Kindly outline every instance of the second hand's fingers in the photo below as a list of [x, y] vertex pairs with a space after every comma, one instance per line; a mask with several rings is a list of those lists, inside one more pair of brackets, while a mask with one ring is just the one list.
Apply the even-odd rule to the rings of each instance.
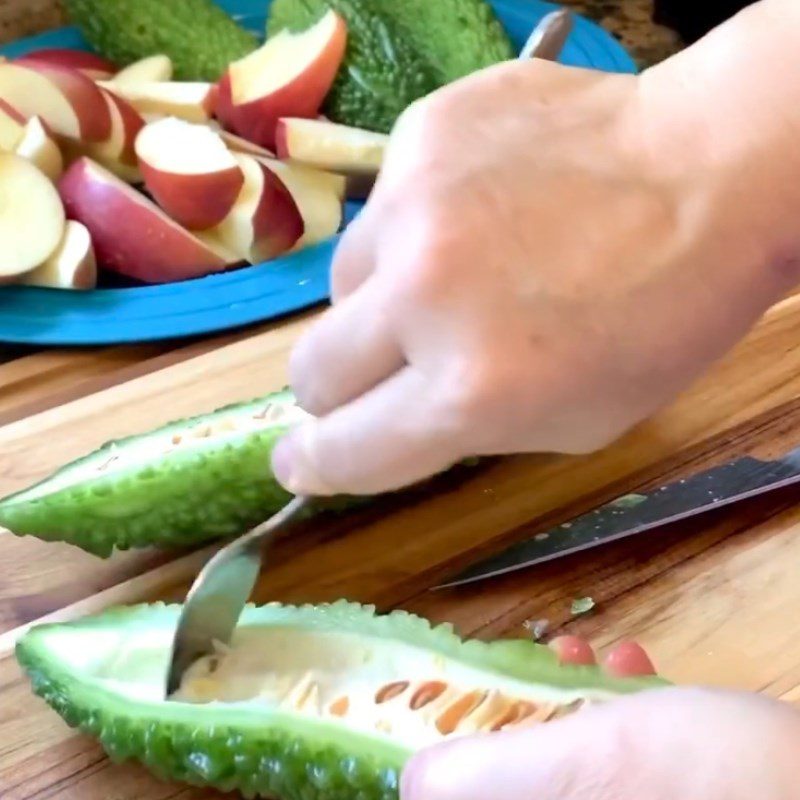
[[375, 265], [375, 229], [372, 220], [372, 209], [368, 202], [358, 217], [351, 222], [343, 234], [335, 251], [331, 267], [330, 282], [331, 303], [337, 304], [355, 292], [369, 277], [373, 273]]
[[298, 342], [291, 355], [289, 371], [291, 384], [301, 406], [314, 416], [321, 416], [354, 399], [393, 374], [404, 365], [404, 357], [391, 326], [388, 314], [388, 305], [377, 282], [370, 279], [355, 292], [327, 311]]
[[[644, 649], [638, 643], [625, 641], [613, 648], [602, 661], [603, 668], [609, 675], [620, 678], [645, 676], [656, 674], [655, 667]], [[550, 641], [548, 646], [555, 651], [561, 663], [575, 665], [593, 665], [597, 663], [596, 657], [592, 647], [585, 639], [571, 634], [557, 637]]]
[[290, 493], [310, 495], [355, 494], [374, 494], [399, 489], [447, 468], [463, 456], [453, 438], [443, 435], [440, 430], [429, 383], [411, 367], [404, 367], [390, 378], [346, 405], [340, 407], [327, 416], [301, 424], [277, 444], [273, 456], [273, 468], [277, 479]]
[[632, 677], [652, 675], [656, 675], [656, 670], [650, 658], [644, 649], [638, 644], [634, 642], [623, 642], [608, 653], [603, 663], [605, 670], [610, 674], [616, 677]]

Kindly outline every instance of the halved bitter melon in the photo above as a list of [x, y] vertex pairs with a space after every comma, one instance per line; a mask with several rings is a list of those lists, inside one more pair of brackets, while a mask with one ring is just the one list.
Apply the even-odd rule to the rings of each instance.
[[33, 687], [69, 725], [97, 738], [113, 760], [137, 759], [159, 777], [241, 794], [291, 800], [395, 800], [402, 766], [415, 749], [457, 736], [541, 724], [621, 694], [666, 685], [661, 678], [611, 679], [595, 666], [560, 666], [551, 649], [528, 640], [503, 640], [490, 643], [460, 639], [449, 625], [433, 627], [425, 620], [402, 611], [377, 616], [373, 608], [341, 601], [324, 606], [247, 606], [230, 646], [193, 665], [177, 693], [168, 702], [163, 696], [169, 649], [180, 607], [155, 604], [113, 610], [77, 622], [43, 625], [32, 629], [17, 643], [17, 658], [31, 679]]
[[177, 421], [145, 434], [109, 442], [91, 454], [65, 466], [38, 484], [0, 500], [0, 525], [19, 535], [32, 535], [47, 541], [65, 541], [99, 556], [109, 556], [113, 550], [150, 546], [177, 547], [242, 533], [281, 508], [291, 497], [272, 476], [270, 462], [272, 448], [283, 433], [307, 416], [287, 389], [250, 402], [230, 405], [208, 414]]

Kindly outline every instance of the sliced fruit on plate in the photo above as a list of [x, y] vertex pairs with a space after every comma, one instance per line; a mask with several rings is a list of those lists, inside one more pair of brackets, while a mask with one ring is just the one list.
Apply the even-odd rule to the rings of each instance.
[[59, 189], [69, 218], [82, 222], [90, 232], [98, 261], [104, 267], [132, 278], [152, 284], [173, 282], [201, 277], [224, 269], [226, 265], [221, 256], [175, 222], [144, 195], [89, 158], [83, 157], [73, 163], [59, 182]]
[[277, 124], [276, 145], [278, 157], [309, 166], [342, 174], [348, 178], [348, 197], [365, 197], [371, 189], [382, 165], [384, 155], [389, 139], [387, 135], [317, 119], [293, 118], [282, 118]]
[[210, 234], [226, 248], [240, 258], [252, 264], [268, 260], [290, 250], [303, 234], [304, 228], [302, 213], [292, 195], [275, 171], [253, 157], [242, 154], [234, 154], [244, 178], [244, 185], [229, 214]]
[[118, 67], [109, 60], [89, 51], [66, 48], [43, 48], [28, 52], [23, 58], [31, 58], [44, 62], [79, 70], [93, 80], [100, 80], [110, 78], [117, 73]]
[[295, 244], [293, 249], [298, 250], [325, 240], [337, 233], [343, 221], [345, 185], [345, 179], [341, 176], [272, 159], [257, 158], [259, 162], [277, 174], [290, 192], [300, 210], [303, 219], [304, 229], [303, 235]]
[[218, 117], [227, 129], [257, 144], [274, 150], [276, 127], [279, 118], [287, 116], [315, 117], [335, 79], [346, 49], [347, 32], [344, 20], [333, 11], [328, 11], [318, 22], [306, 30], [295, 33], [285, 30], [272, 37], [259, 49], [242, 59], [231, 64], [219, 83], [216, 111]]
[[163, 116], [173, 116], [190, 122], [203, 123], [210, 120], [213, 112], [214, 96], [212, 84], [199, 82], [148, 81], [142, 82], [117, 84], [113, 82], [100, 82], [100, 86], [112, 92], [128, 102], [141, 114], [155, 114]]
[[34, 269], [44, 262], [55, 250], [61, 240], [65, 225], [65, 215], [64, 208], [54, 185], [40, 170], [26, 159], [13, 153], [0, 153], [0, 279], [17, 276]]
[[25, 118], [4, 102], [0, 101], [0, 150], [8, 152], [13, 151], [23, 136], [25, 131]]
[[171, 81], [173, 76], [173, 64], [169, 56], [162, 54], [157, 54], [137, 61], [127, 66], [112, 77], [109, 82], [117, 86], [154, 82], [164, 82]]
[[61, 150], [54, 137], [39, 117], [34, 116], [25, 125], [22, 136], [15, 147], [14, 152], [30, 161], [42, 171], [51, 181], [57, 181], [63, 172], [63, 158]]
[[147, 189], [159, 205], [180, 224], [194, 230], [203, 230], [219, 224], [230, 212], [245, 182], [241, 168], [218, 134], [207, 127], [170, 117], [146, 126], [138, 136], [136, 144], [139, 166]]
[[35, 61], [25, 57], [16, 61], [0, 64], [0, 98], [25, 117], [39, 116], [56, 134], [84, 142], [104, 141], [111, 133], [111, 118], [103, 96], [97, 85], [78, 70], [50, 63]]
[[82, 157], [87, 156], [112, 172], [118, 177], [132, 184], [140, 184], [142, 180], [135, 148], [135, 141], [145, 122], [141, 115], [126, 101], [107, 90], [101, 89], [105, 101], [112, 119], [111, 133], [108, 139], [102, 142], [77, 142], [66, 139], [62, 144], [63, 153], [69, 164]]
[[90, 234], [86, 227], [78, 222], [70, 220], [66, 224], [61, 241], [56, 249], [44, 263], [32, 271], [22, 276], [18, 282], [23, 285], [52, 288], [78, 290], [87, 290], [95, 288], [97, 281], [97, 266]]

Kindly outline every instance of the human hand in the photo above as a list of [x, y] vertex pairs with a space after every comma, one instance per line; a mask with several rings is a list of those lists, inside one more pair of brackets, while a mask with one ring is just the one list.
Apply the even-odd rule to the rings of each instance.
[[[302, 407], [317, 417], [293, 431], [274, 451], [275, 476], [294, 494], [373, 493], [399, 488], [441, 471], [465, 457], [528, 452], [586, 453], [606, 445], [672, 399], [731, 346], [798, 278], [796, 220], [800, 211], [800, 161], [796, 132], [780, 113], [771, 114], [773, 79], [744, 102], [734, 63], [726, 64], [734, 85], [714, 86], [711, 77], [694, 92], [686, 76], [699, 76], [715, 54], [706, 48], [640, 76], [606, 74], [534, 61], [502, 64], [449, 86], [413, 106], [397, 125], [377, 187], [361, 216], [344, 234], [332, 267], [332, 307], [297, 344], [290, 361], [291, 382]], [[743, 47], [751, 71], [755, 33]], [[730, 34], [716, 48], [724, 53]]]
[[[549, 800], [741, 800], [794, 800], [800, 778], [800, 715], [790, 706], [753, 695], [691, 688], [667, 688], [628, 696], [534, 728], [466, 737], [423, 750], [408, 762], [401, 781], [400, 800], [528, 800], [540, 797]], [[653, 670], [647, 655], [634, 644], [626, 644], [609, 654], [604, 667], [618, 676], [648, 674]], [[570, 637], [553, 643], [565, 662], [591, 663], [595, 657], [586, 642]]]

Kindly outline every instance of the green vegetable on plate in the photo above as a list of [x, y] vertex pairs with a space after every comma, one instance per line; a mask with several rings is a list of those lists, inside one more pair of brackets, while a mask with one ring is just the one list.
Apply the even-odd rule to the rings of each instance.
[[337, 0], [273, 0], [269, 10], [267, 33], [271, 36], [286, 28], [295, 31], [303, 30], [321, 18], [328, 8], [333, 8], [345, 19], [348, 29], [348, 44], [344, 62], [324, 105], [325, 114], [335, 122], [387, 133], [408, 105], [444, 85], [480, 69], [515, 57], [513, 46], [489, 4], [484, 0]]
[[614, 679], [595, 666], [560, 665], [553, 650], [526, 639], [489, 642], [460, 639], [449, 625], [433, 627], [425, 620], [402, 611], [377, 616], [372, 608], [341, 601], [324, 606], [247, 606], [230, 646], [194, 664], [175, 696], [164, 699], [165, 674], [179, 607], [156, 604], [115, 609], [79, 621], [35, 626], [18, 642], [16, 654], [34, 689], [70, 725], [99, 740], [113, 761], [137, 760], [160, 778], [278, 800], [395, 800], [403, 763], [419, 748], [465, 734], [543, 724], [613, 697], [665, 684], [660, 678]]
[[166, 53], [174, 63], [174, 79], [192, 81], [217, 81], [231, 62], [251, 53], [258, 45], [257, 37], [240, 26], [213, 0], [64, 0], [64, 5], [70, 20], [98, 53], [123, 67], [145, 57]]

